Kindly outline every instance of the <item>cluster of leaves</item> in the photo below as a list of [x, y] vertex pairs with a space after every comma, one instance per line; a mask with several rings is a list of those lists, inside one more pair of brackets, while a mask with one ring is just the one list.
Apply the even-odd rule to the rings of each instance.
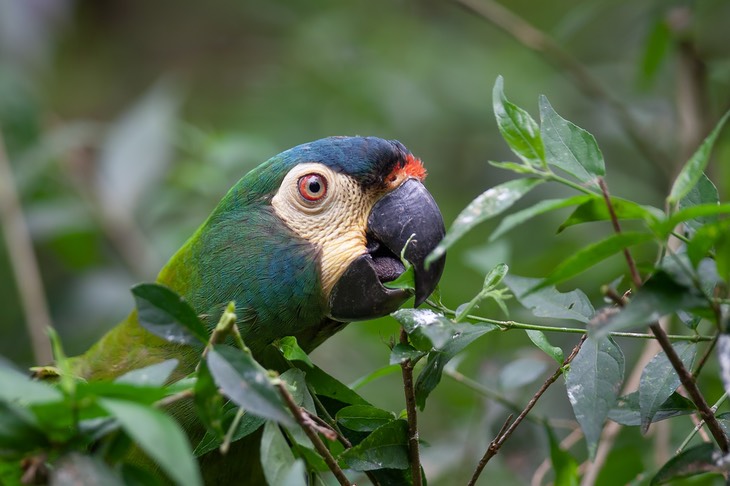
[[[730, 205], [720, 204], [716, 190], [704, 173], [713, 143], [727, 115], [680, 172], [670, 192], [665, 210], [610, 196], [604, 183], [605, 165], [594, 136], [559, 116], [544, 96], [540, 98], [540, 123], [505, 97], [501, 77], [494, 86], [494, 109], [501, 134], [521, 161], [492, 164], [524, 176], [489, 189], [466, 207], [430, 258], [435, 259], [479, 223], [503, 213], [532, 189], [544, 183], [558, 183], [580, 192], [574, 197], [545, 200], [505, 217], [490, 238], [495, 239], [532, 218], [561, 208], [576, 207], [559, 229], [590, 222], [611, 221], [615, 232], [566, 258], [544, 280], [508, 275], [507, 265], [499, 264], [485, 278], [482, 290], [474, 297], [452, 311], [435, 295], [429, 303], [433, 309], [400, 309], [392, 315], [403, 327], [404, 338], [392, 347], [389, 363], [364, 378], [358, 385], [418, 364], [412, 398], [421, 410], [439, 383], [448, 363], [479, 337], [496, 330], [525, 329], [528, 339], [558, 363], [557, 374], [566, 373], [566, 392], [583, 433], [589, 455], [594, 457], [606, 419], [646, 431], [653, 422], [697, 412], [698, 404], [677, 393], [681, 380], [665, 349], [645, 366], [638, 391], [620, 397], [626, 360], [611, 334], [643, 328], [670, 314], [678, 316], [687, 332], [671, 346], [685, 368], [699, 375], [704, 359], [697, 359], [704, 330], [721, 330], [725, 317], [730, 266], [727, 213]], [[353, 479], [365, 473], [374, 484], [418, 484], [409, 452], [409, 410], [398, 413], [380, 409], [313, 364], [293, 337], [284, 337], [274, 344], [285, 367], [274, 373], [258, 364], [237, 333], [235, 309], [230, 305], [210, 335], [193, 309], [174, 292], [158, 284], [142, 284], [133, 289], [141, 325], [166, 340], [196, 349], [200, 359], [193, 373], [174, 382], [171, 377], [179, 362], [171, 360], [128, 373], [112, 382], [85, 382], [74, 377], [74, 361], [66, 358], [56, 336], [52, 336], [58, 368], [38, 370], [53, 377], [39, 382], [0, 362], [0, 481], [11, 484], [48, 478], [52, 484], [157, 484], [163, 477], [179, 484], [202, 484], [197, 458], [218, 450], [225, 454], [233, 444], [261, 431], [260, 450], [263, 473], [270, 484], [328, 483], [343, 469]], [[612, 256], [639, 244], [654, 244], [658, 255], [654, 262], [642, 262], [642, 277], [630, 280], [631, 298], [617, 293], [622, 277], [606, 287], [616, 304], [596, 311], [582, 290], [561, 293], [554, 287]], [[589, 334], [577, 353], [566, 358], [563, 350], [549, 342], [544, 331], [556, 329], [474, 316], [479, 304], [490, 298], [503, 308], [508, 291], [536, 316], [579, 322], [583, 327], [565, 329]], [[725, 472], [714, 447], [705, 444], [685, 449], [653, 477], [656, 484], [697, 472]], [[570, 484], [578, 478], [577, 460], [561, 447], [553, 431], [546, 429], [557, 483]], [[180, 424], [169, 415], [183, 403], [194, 408], [206, 434], [199, 442], [190, 444]], [[639, 220], [639, 230], [620, 232], [619, 221]], [[730, 343], [721, 335], [719, 350], [730, 363]], [[667, 243], [672, 236], [682, 242], [678, 250]], [[406, 275], [395, 285], [411, 286]], [[139, 466], [152, 461], [160, 471]]]

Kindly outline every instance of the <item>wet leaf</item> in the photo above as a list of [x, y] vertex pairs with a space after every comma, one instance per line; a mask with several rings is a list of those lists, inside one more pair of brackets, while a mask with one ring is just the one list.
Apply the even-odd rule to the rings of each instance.
[[594, 457], [602, 429], [609, 412], [614, 407], [624, 377], [624, 358], [622, 350], [608, 337], [600, 339], [587, 338], [571, 365], [566, 377], [566, 384], [568, 396], [576, 418], [580, 425], [585, 437], [590, 458]]
[[156, 335], [170, 342], [189, 345], [206, 343], [208, 339], [208, 333], [195, 312], [185, 300], [172, 290], [162, 285], [154, 283], [143, 283], [133, 287], [131, 291], [134, 296], [137, 309], [138, 322], [146, 329]]
[[415, 348], [422, 351], [427, 351], [433, 348], [441, 348], [451, 339], [455, 331], [454, 326], [456, 325], [450, 319], [441, 314], [429, 309], [400, 309], [391, 314], [402, 326], [409, 335], [411, 341]]
[[[656, 414], [661, 407], [674, 392], [680, 384], [679, 377], [663, 351], [655, 356], [645, 367], [641, 376], [639, 389], [642, 433], [646, 433]], [[683, 342], [673, 344], [674, 349], [687, 370], [691, 369], [696, 355], [696, 344]]]

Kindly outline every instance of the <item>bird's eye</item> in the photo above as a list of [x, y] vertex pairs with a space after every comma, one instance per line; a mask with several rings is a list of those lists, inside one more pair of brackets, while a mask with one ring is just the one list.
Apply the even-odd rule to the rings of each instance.
[[302, 176], [298, 181], [299, 194], [306, 200], [312, 202], [318, 201], [326, 195], [327, 191], [327, 182], [325, 178], [318, 174], [313, 173]]

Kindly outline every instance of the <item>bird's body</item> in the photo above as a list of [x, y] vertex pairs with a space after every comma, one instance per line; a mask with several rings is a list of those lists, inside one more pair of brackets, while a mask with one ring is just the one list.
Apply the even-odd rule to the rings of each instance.
[[[307, 352], [352, 321], [379, 317], [395, 310], [412, 294], [408, 291], [388, 289], [381, 284], [398, 276], [405, 270], [400, 260], [401, 252], [415, 267], [417, 301], [422, 302], [435, 287], [444, 265], [439, 260], [426, 271], [423, 260], [445, 233], [439, 210], [420, 182], [426, 174], [420, 162], [399, 143], [371, 137], [332, 137], [296, 147], [278, 155], [248, 173], [229, 191], [205, 222], [161, 270], [156, 280], [181, 295], [212, 329], [228, 302], [235, 301], [241, 336], [257, 358], [262, 358], [268, 345], [278, 338], [293, 335]], [[175, 376], [180, 377], [192, 372], [200, 358], [198, 349], [168, 342], [140, 326], [135, 310], [128, 317], [73, 363], [78, 374], [87, 379], [112, 379], [128, 371], [175, 357], [180, 362]]]

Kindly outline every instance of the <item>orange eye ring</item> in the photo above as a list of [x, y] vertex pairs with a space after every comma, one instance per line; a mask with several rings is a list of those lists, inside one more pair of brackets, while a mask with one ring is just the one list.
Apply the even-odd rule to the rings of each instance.
[[298, 181], [298, 187], [300, 195], [307, 201], [312, 202], [318, 201], [324, 198], [327, 193], [327, 181], [321, 174], [312, 173], [300, 177]]

